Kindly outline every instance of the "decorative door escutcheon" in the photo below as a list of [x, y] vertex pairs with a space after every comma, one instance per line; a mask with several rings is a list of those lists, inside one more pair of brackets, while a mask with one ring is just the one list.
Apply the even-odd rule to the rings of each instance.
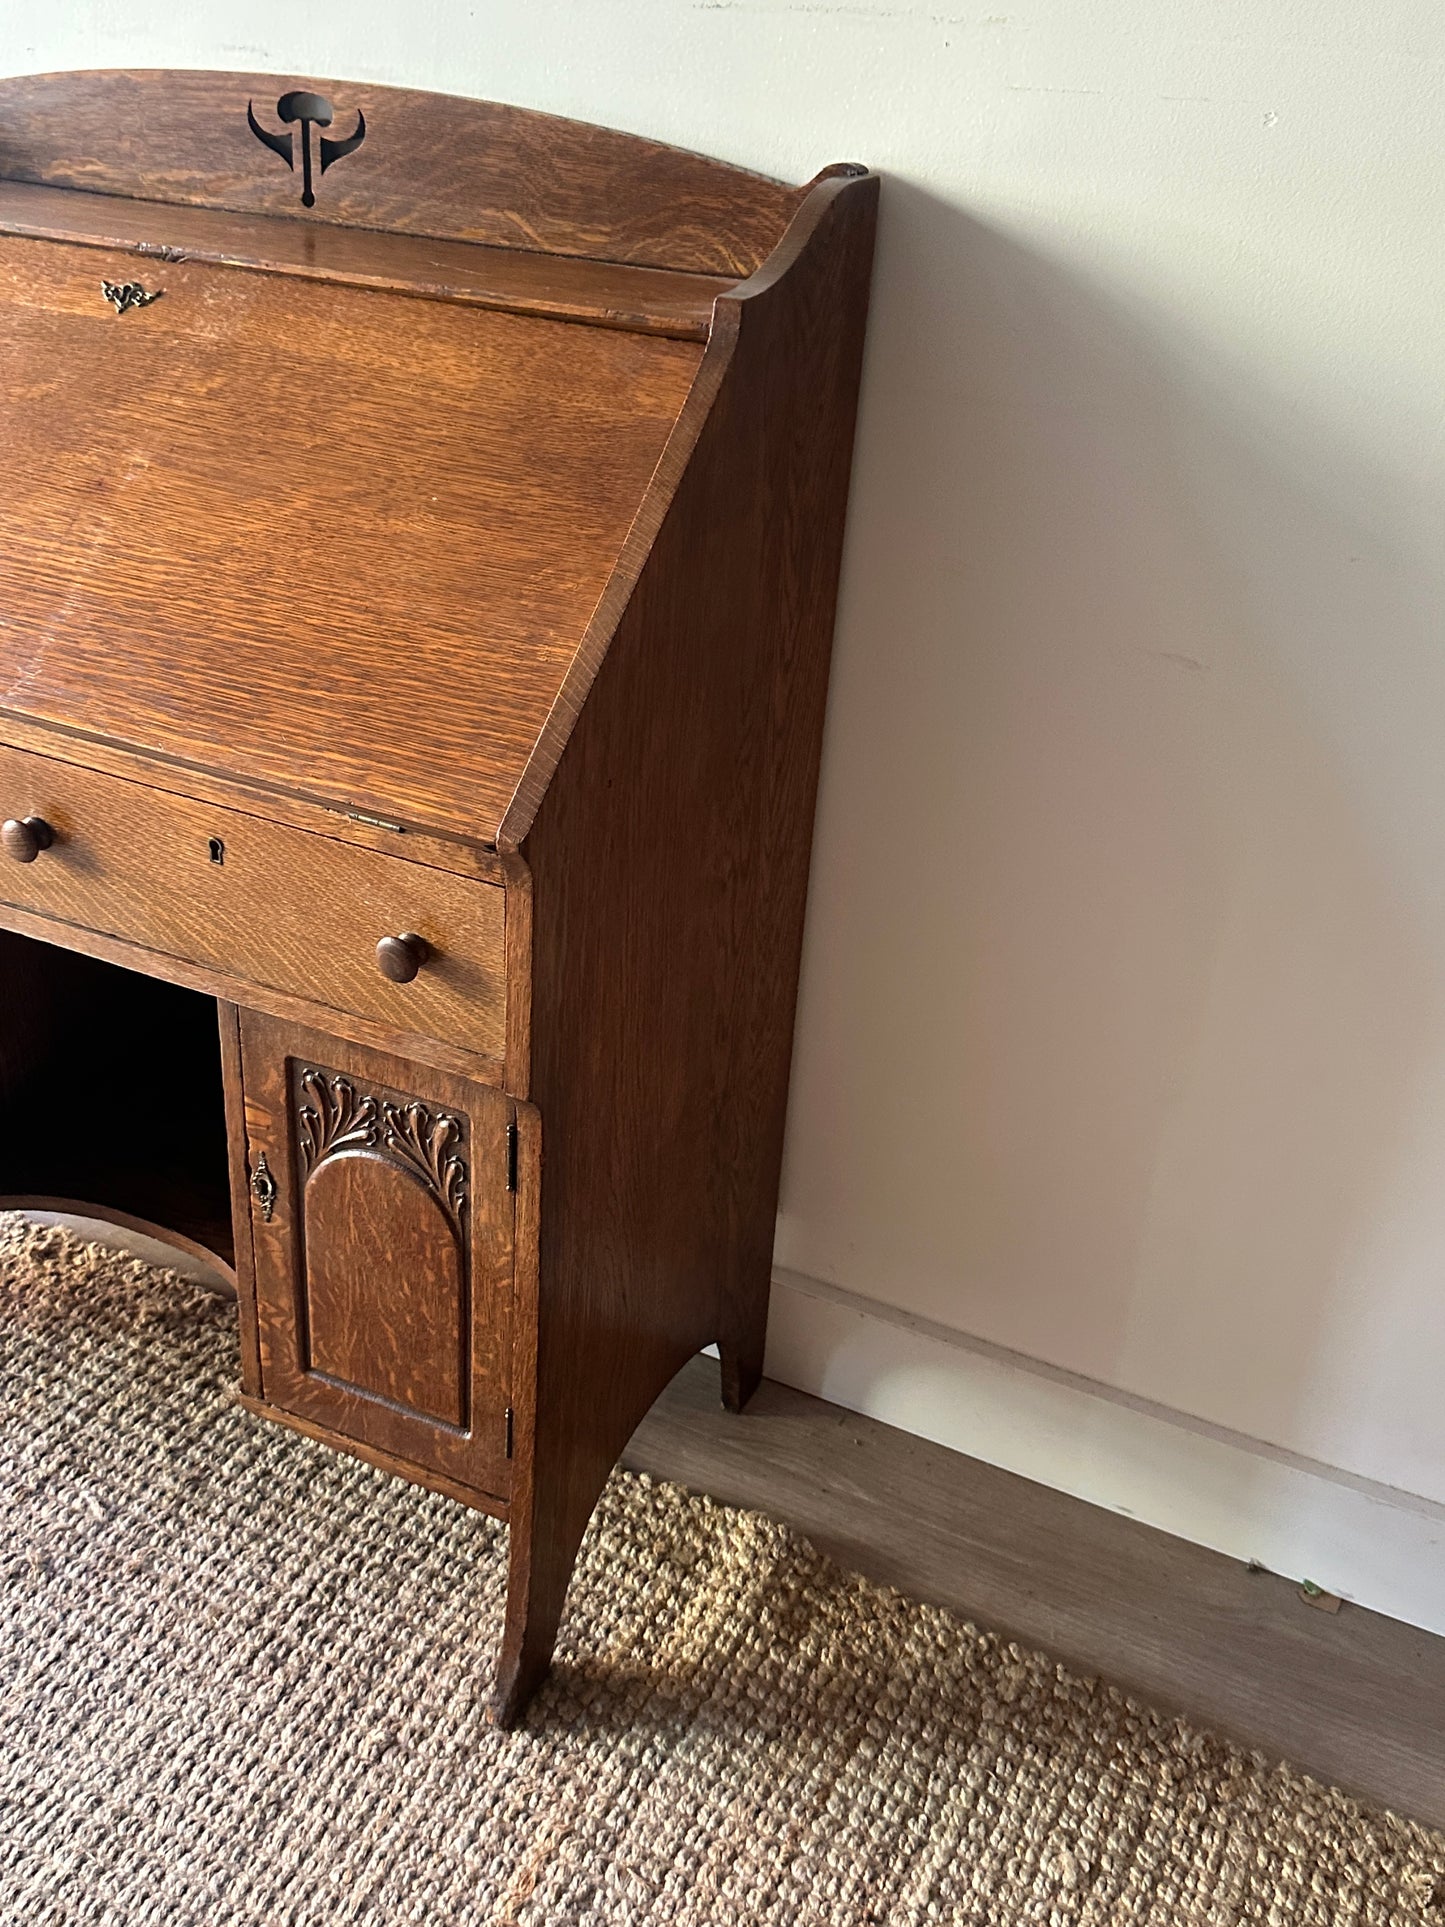
[[254, 1168], [251, 1177], [251, 1189], [260, 1207], [264, 1223], [272, 1222], [278, 1195], [278, 1186], [263, 1152]]

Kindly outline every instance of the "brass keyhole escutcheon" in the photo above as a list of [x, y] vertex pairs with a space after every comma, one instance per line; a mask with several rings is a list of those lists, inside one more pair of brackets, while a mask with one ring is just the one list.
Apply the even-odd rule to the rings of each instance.
[[260, 1208], [263, 1221], [269, 1224], [272, 1220], [278, 1196], [278, 1185], [270, 1169], [264, 1152], [253, 1169], [250, 1182], [252, 1191]]
[[118, 317], [133, 309], [145, 307], [159, 299], [164, 290], [149, 291], [139, 282], [114, 283], [108, 280], [102, 280], [101, 287], [104, 298], [113, 306]]

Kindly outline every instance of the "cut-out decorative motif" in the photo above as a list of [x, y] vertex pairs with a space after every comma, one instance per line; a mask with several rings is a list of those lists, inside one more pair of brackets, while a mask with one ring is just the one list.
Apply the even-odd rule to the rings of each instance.
[[[301, 201], [309, 209], [315, 205], [311, 129], [330, 127], [336, 117], [332, 103], [324, 97], [306, 91], [290, 91], [279, 98], [276, 108], [277, 116], [288, 127], [286, 133], [274, 132], [264, 127], [256, 117], [253, 102], [248, 102], [247, 120], [252, 132], [259, 141], [282, 159], [293, 172], [295, 168], [295, 124], [300, 124], [303, 183]], [[358, 108], [356, 129], [349, 137], [333, 139], [323, 134], [319, 136], [320, 173], [324, 174], [330, 166], [358, 148], [367, 136], [364, 113]]]

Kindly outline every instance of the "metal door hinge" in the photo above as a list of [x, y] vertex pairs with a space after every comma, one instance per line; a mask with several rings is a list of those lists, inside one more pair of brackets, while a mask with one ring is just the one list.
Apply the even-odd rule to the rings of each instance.
[[507, 1191], [515, 1193], [518, 1187], [518, 1128], [514, 1119], [507, 1126], [506, 1150], [507, 1168]]
[[508, 1460], [512, 1460], [514, 1443], [514, 1412], [512, 1406], [507, 1406], [505, 1418], [506, 1435], [505, 1450], [505, 1455]]
[[347, 819], [367, 826], [374, 827], [399, 834], [405, 834], [404, 825], [365, 812], [348, 810], [343, 812]]
[[272, 1221], [278, 1194], [278, 1187], [263, 1152], [251, 1173], [250, 1187], [260, 1207], [264, 1222], [268, 1223]]

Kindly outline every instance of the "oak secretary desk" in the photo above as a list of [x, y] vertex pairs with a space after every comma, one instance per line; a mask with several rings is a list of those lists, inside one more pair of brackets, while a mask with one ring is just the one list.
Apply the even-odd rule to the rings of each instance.
[[65, 1200], [166, 1231], [231, 1268], [240, 1305], [242, 1397], [251, 1408], [509, 1521], [509, 1593], [493, 1711], [512, 1722], [548, 1666], [576, 1548], [608, 1471], [648, 1405], [689, 1355], [716, 1340], [726, 1404], [739, 1409], [759, 1381], [816, 779], [870, 271], [877, 179], [846, 164], [797, 189], [643, 139], [500, 105], [362, 85], [195, 72], [101, 72], [0, 80], [0, 1189], [8, 1200]]

